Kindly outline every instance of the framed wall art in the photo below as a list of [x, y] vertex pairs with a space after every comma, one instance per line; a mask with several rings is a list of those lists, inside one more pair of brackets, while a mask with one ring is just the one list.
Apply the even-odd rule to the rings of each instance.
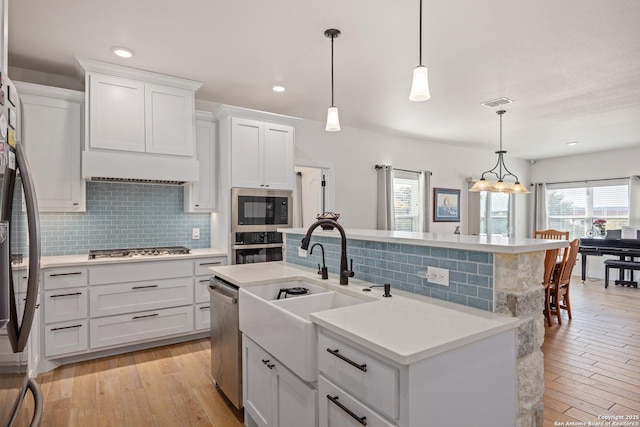
[[460, 190], [455, 189], [434, 188], [433, 209], [433, 222], [460, 222]]

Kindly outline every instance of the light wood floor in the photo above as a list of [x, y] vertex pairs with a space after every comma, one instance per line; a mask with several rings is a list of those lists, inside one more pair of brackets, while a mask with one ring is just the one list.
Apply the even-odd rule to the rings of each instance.
[[[42, 427], [87, 426], [197, 426], [240, 427], [240, 423], [214, 387], [210, 373], [209, 341], [206, 339], [64, 366], [39, 377], [45, 401]], [[640, 415], [640, 289], [613, 287], [605, 290], [602, 281], [588, 281], [584, 284], [574, 279], [571, 290], [573, 318], [570, 322], [563, 313], [563, 325], [547, 327], [543, 349], [545, 357], [544, 427], [572, 421], [597, 422], [600, 415]]]
[[[542, 348], [545, 358], [544, 426], [564, 425], [569, 421], [592, 422], [604, 421], [597, 416], [618, 415], [636, 417], [640, 415], [640, 289], [630, 288], [610, 285], [608, 289], [604, 289], [603, 281], [587, 280], [583, 285], [577, 277], [573, 279], [570, 290], [573, 320], [569, 321], [567, 315], [563, 314], [562, 325], [558, 326], [554, 317], [552, 326], [546, 328], [545, 342]], [[636, 422], [640, 425], [640, 419], [631, 420], [623, 418], [619, 421]]]
[[170, 427], [195, 426], [238, 427], [242, 426], [214, 386], [210, 371], [210, 346], [208, 338], [195, 341], [63, 366], [38, 377], [44, 397], [44, 409], [42, 427], [88, 427], [100, 426], [119, 427], [166, 426]]

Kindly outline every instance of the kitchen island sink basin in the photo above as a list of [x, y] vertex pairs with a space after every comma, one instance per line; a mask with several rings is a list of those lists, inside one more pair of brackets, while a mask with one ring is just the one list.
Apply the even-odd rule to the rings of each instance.
[[292, 281], [281, 282], [257, 286], [254, 286], [246, 288], [247, 292], [266, 300], [277, 300], [279, 294], [281, 299], [290, 299], [294, 297], [296, 298], [303, 295], [288, 295], [282, 290], [289, 289], [304, 288], [308, 290], [307, 295], [313, 295], [315, 294], [331, 292], [329, 289], [301, 280], [290, 280]]
[[[334, 291], [303, 281], [288, 282], [243, 288], [239, 290], [239, 322], [241, 331], [280, 361], [305, 381], [317, 381], [317, 340], [315, 326], [310, 319], [310, 314], [322, 311], [345, 308], [354, 305], [375, 300], [371, 298], [362, 296], [357, 297]], [[276, 300], [274, 296], [283, 287], [290, 287], [292, 283], [318, 291], [302, 296]]]

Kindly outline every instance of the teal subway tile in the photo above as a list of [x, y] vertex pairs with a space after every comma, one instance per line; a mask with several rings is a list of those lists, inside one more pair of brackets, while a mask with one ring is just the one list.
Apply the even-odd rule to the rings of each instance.
[[478, 291], [478, 297], [482, 299], [489, 300], [493, 300], [493, 290], [488, 288], [479, 288]]
[[384, 242], [375, 242], [375, 249], [379, 251], [387, 251], [388, 249], [388, 244]]
[[457, 271], [450, 271], [449, 276], [451, 282], [467, 283], [467, 275], [468, 274]]
[[404, 291], [415, 293], [415, 286], [411, 284], [401, 283], [400, 285], [400, 289]]
[[491, 276], [493, 275], [493, 265], [489, 264], [478, 264], [478, 274], [482, 275]]
[[468, 256], [468, 260], [480, 263], [490, 263], [490, 253], [473, 251], [469, 251]]
[[417, 285], [422, 285], [423, 279], [421, 279], [423, 278], [413, 274], [409, 274], [408, 277], [408, 281], [410, 284]]
[[405, 254], [394, 253], [394, 261], [402, 263], [407, 263], [408, 261], [408, 256]]
[[401, 245], [396, 243], [388, 243], [387, 245], [388, 249], [387, 250], [391, 252], [401, 252]]
[[401, 271], [401, 264], [396, 262], [387, 262], [387, 267], [389, 270], [396, 271]]
[[474, 274], [478, 272], [478, 263], [458, 261], [458, 269], [465, 272], [470, 273], [474, 273]]
[[413, 245], [401, 245], [401, 252], [405, 254], [414, 254], [415, 252], [415, 246]]
[[390, 279], [390, 280], [394, 278], [394, 271], [390, 270], [383, 270], [382, 273], [382, 277], [387, 278], [385, 279]]
[[424, 256], [430, 256], [431, 254], [431, 248], [426, 246], [417, 246], [415, 250], [415, 254], [417, 255]]
[[439, 263], [439, 261], [437, 258], [425, 257], [427, 258], [423, 258], [423, 266], [429, 266], [438, 267]]
[[489, 301], [477, 298], [472, 297], [468, 297], [467, 300], [469, 306], [477, 308], [484, 310], [489, 310], [490, 305]]
[[468, 251], [464, 250], [454, 249], [449, 249], [448, 254], [449, 258], [460, 260], [467, 260], [468, 256]]
[[421, 286], [415, 286], [415, 292], [418, 294], [426, 296], [429, 296], [429, 289], [425, 287]]
[[459, 304], [466, 305], [468, 300], [467, 296], [459, 294], [452, 293], [448, 293], [447, 298], [448, 301]]
[[437, 289], [430, 289], [430, 291], [429, 296], [435, 298], [446, 301], [447, 299], [448, 293], [445, 291], [444, 291]]
[[487, 287], [489, 286], [489, 278], [485, 276], [481, 276], [477, 275], [469, 274], [467, 278], [469, 284], [478, 285], [478, 286]]
[[415, 272], [415, 268], [413, 265], [407, 264], [401, 264], [401, 272], [412, 274], [416, 273]]
[[435, 258], [447, 258], [448, 256], [448, 250], [444, 248], [440, 248], [432, 247], [431, 250], [431, 256]]
[[478, 294], [478, 287], [469, 285], [462, 284], [458, 284], [457, 287], [458, 292], [456, 292], [463, 295], [472, 296], [477, 296]]
[[440, 268], [444, 268], [450, 270], [458, 270], [458, 262], [453, 260], [445, 259], [440, 259], [439, 262], [439, 266]]
[[402, 282], [407, 282], [407, 275], [406, 273], [394, 272], [394, 280]]
[[417, 266], [422, 266], [422, 259], [424, 259], [420, 256], [413, 255], [409, 255], [408, 258], [408, 263]]

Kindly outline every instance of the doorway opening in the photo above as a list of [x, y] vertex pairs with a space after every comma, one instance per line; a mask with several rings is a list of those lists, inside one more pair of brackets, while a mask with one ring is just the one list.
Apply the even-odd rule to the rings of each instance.
[[293, 200], [294, 206], [293, 224], [294, 228], [304, 228], [308, 227], [316, 221], [316, 216], [333, 209], [333, 170], [331, 165], [314, 165], [300, 164], [295, 166], [295, 180]]

